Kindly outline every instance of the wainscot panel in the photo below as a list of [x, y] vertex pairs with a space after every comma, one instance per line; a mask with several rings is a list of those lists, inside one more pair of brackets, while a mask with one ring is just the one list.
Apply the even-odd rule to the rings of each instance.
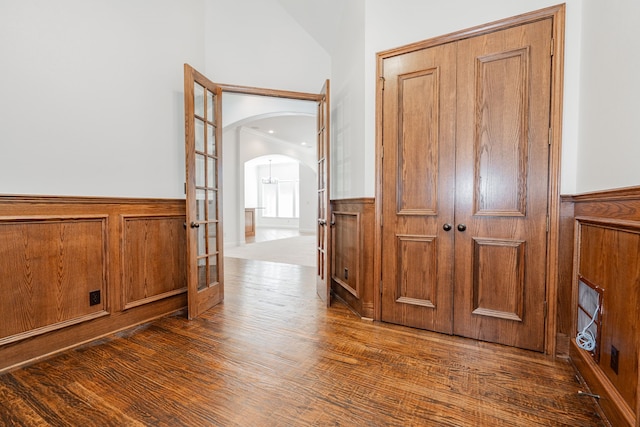
[[[571, 304], [568, 308], [565, 301], [560, 301], [561, 317], [560, 325], [571, 323], [570, 357], [592, 392], [600, 396], [598, 402], [609, 421], [615, 426], [638, 426], [638, 362], [640, 311], [637, 306], [640, 301], [640, 187], [634, 187], [567, 197], [563, 197], [563, 204], [568, 204], [567, 212], [573, 211], [574, 259], [572, 279]], [[594, 341], [582, 339], [579, 345], [575, 338], [588, 325]]]
[[126, 309], [179, 293], [186, 292], [186, 253], [184, 249], [186, 245], [186, 236], [183, 225], [185, 220], [184, 216], [157, 216], [123, 216], [123, 266], [124, 308]]
[[374, 319], [374, 296], [375, 282], [373, 273], [374, 253], [374, 199], [349, 199], [335, 200], [331, 201], [332, 219], [332, 258], [331, 285], [334, 295], [345, 301], [350, 308], [362, 317]]
[[186, 233], [183, 226], [185, 219], [185, 200], [0, 195], [0, 373], [128, 327], [181, 310], [186, 306]]

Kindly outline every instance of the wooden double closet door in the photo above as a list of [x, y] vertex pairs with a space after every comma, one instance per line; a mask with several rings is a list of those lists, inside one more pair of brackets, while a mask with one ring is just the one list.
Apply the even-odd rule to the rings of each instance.
[[381, 223], [381, 320], [394, 323], [539, 351], [544, 351], [545, 331], [551, 91], [552, 61], [552, 21], [548, 18], [468, 38], [386, 56], [379, 61], [382, 88]]

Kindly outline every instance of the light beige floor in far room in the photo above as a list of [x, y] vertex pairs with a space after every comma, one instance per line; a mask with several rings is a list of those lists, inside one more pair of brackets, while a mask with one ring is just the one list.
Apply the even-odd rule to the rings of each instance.
[[311, 234], [301, 233], [296, 229], [261, 228], [257, 228], [255, 237], [248, 238], [245, 245], [230, 248], [226, 248], [224, 253], [225, 257], [249, 259], [315, 267], [316, 259], [316, 239], [315, 234]]

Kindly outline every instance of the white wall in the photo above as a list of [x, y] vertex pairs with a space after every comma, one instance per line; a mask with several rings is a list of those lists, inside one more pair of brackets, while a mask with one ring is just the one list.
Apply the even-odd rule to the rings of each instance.
[[183, 63], [188, 63], [219, 82], [317, 93], [330, 73], [330, 56], [273, 0], [56, 0], [1, 0], [0, 6], [0, 194], [33, 194], [183, 198], [184, 172]]
[[584, 1], [583, 10], [583, 34], [581, 71], [580, 136], [577, 174], [577, 191], [581, 192], [640, 185], [640, 134], [638, 127], [640, 116], [640, 78], [638, 74], [640, 67], [640, 3], [635, 0], [621, 0], [605, 1]]
[[326, 79], [330, 77], [330, 56], [284, 9], [277, 0], [207, 0], [206, 15], [206, 49], [207, 55], [206, 74], [215, 81], [221, 83], [313, 93], [318, 93]]
[[365, 74], [365, 0], [351, 0], [342, 4], [342, 19], [335, 36], [337, 42], [332, 51], [331, 120], [331, 198], [338, 199], [352, 197], [359, 197], [366, 194], [370, 186], [368, 181], [372, 177], [370, 160], [374, 158], [375, 144], [371, 145], [369, 140], [365, 140], [365, 83], [363, 78]]
[[[44, 0], [1, 0], [0, 13], [0, 193], [150, 197], [184, 197], [182, 63], [189, 63], [219, 82], [317, 93], [323, 81], [333, 73], [333, 120], [336, 131], [333, 188], [335, 198], [374, 196], [375, 182], [375, 52], [556, 4], [555, 0], [487, 0], [453, 0], [436, 4], [419, 0], [351, 0], [339, 8], [344, 17], [331, 56], [290, 17], [276, 0]], [[567, 0], [562, 192], [567, 193], [640, 184], [640, 171], [634, 163], [640, 149], [634, 129], [639, 91], [637, 77], [640, 27], [635, 24], [640, 5], [632, 0]]]
[[188, 62], [197, 67], [204, 67], [204, 0], [56, 0], [3, 0], [0, 4], [0, 171], [0, 193], [105, 196], [184, 197], [183, 63]]

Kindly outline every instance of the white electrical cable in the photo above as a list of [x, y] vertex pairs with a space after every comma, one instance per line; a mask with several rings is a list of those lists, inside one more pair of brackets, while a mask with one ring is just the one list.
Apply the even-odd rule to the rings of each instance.
[[589, 351], [593, 351], [596, 346], [596, 340], [592, 333], [588, 329], [595, 321], [599, 312], [600, 306], [599, 304], [596, 309], [590, 322], [577, 334], [576, 338], [576, 342], [579, 347], [585, 350]]

